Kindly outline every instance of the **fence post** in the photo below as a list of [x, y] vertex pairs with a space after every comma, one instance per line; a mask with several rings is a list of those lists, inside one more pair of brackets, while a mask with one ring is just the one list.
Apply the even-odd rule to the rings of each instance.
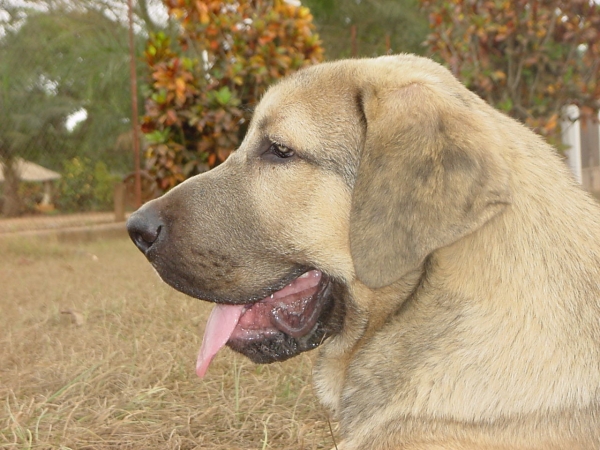
[[142, 203], [141, 170], [140, 172], [140, 150], [139, 127], [138, 119], [139, 115], [138, 110], [138, 97], [136, 63], [133, 24], [133, 11], [132, 0], [128, 0], [129, 45], [130, 53], [130, 78], [131, 92], [132, 114], [132, 133], [134, 157], [135, 174], [134, 195], [136, 208], [141, 207]]
[[120, 182], [115, 184], [114, 191], [114, 204], [115, 222], [121, 222], [125, 221], [125, 183]]
[[569, 147], [565, 152], [567, 159], [567, 164], [577, 181], [582, 184], [583, 180], [582, 173], [581, 140], [579, 113], [578, 106], [570, 105], [565, 108], [564, 113], [565, 118], [561, 121], [561, 135], [563, 144]]

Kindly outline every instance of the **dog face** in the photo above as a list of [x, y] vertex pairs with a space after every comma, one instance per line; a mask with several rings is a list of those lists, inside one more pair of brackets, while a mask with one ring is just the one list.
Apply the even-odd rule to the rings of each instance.
[[147, 204], [130, 218], [128, 228], [134, 241], [167, 283], [188, 295], [220, 304], [207, 326], [206, 356], [199, 361], [200, 373], [223, 342], [259, 363], [283, 360], [314, 347], [349, 326], [348, 310], [362, 308], [361, 322], [368, 320], [364, 311], [381, 310], [350, 295], [357, 282], [374, 289], [387, 287], [421, 266], [428, 253], [473, 231], [495, 215], [508, 201], [506, 177], [499, 162], [470, 143], [487, 131], [473, 126], [467, 131], [463, 115], [471, 98], [444, 88], [441, 100], [435, 86], [447, 82], [448, 74], [418, 58], [410, 74], [397, 58], [382, 58], [365, 62], [349, 61], [308, 68], [272, 87], [257, 107], [247, 134], [239, 149], [220, 167], [186, 181], [161, 198]]
[[[173, 287], [191, 296], [225, 305], [243, 305], [239, 325], [228, 340], [229, 346], [260, 363], [283, 360], [316, 346], [341, 329], [343, 321], [345, 289], [354, 274], [348, 239], [348, 230], [352, 185], [358, 160], [356, 150], [361, 147], [364, 135], [359, 108], [352, 96], [324, 95], [314, 88], [306, 75], [300, 75], [284, 84], [274, 87], [258, 106], [246, 137], [240, 148], [223, 164], [210, 172], [190, 179], [161, 198], [147, 204], [130, 219], [128, 226], [135, 241], [164, 280]], [[340, 121], [336, 130], [321, 119], [324, 115]]]

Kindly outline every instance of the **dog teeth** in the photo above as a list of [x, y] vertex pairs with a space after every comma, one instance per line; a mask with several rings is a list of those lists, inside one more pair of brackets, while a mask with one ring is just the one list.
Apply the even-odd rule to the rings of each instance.
[[299, 280], [301, 278], [308, 278], [310, 274], [310, 272], [307, 272], [303, 274], [299, 277], [298, 276]]

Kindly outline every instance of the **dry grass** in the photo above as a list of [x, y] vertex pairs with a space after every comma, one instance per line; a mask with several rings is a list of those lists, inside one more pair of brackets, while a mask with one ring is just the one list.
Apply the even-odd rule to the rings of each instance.
[[195, 360], [210, 305], [178, 294], [161, 282], [144, 259], [126, 239], [74, 245], [35, 241], [0, 241], [0, 448], [30, 449], [330, 449], [333, 445], [326, 414], [318, 404], [311, 389], [311, 355], [302, 356], [282, 364], [258, 366], [226, 349], [219, 353], [204, 380], [197, 379], [194, 372]]

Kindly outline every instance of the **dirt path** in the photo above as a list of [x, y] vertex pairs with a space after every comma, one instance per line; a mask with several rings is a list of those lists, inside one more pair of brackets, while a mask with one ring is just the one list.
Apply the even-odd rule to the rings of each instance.
[[14, 218], [0, 218], [0, 235], [27, 234], [38, 231], [46, 231], [85, 228], [93, 228], [99, 226], [105, 227], [111, 224], [118, 226], [124, 227], [124, 222], [116, 223], [114, 213], [112, 212], [94, 212], [90, 213], [67, 214], [57, 215], [39, 215]]

